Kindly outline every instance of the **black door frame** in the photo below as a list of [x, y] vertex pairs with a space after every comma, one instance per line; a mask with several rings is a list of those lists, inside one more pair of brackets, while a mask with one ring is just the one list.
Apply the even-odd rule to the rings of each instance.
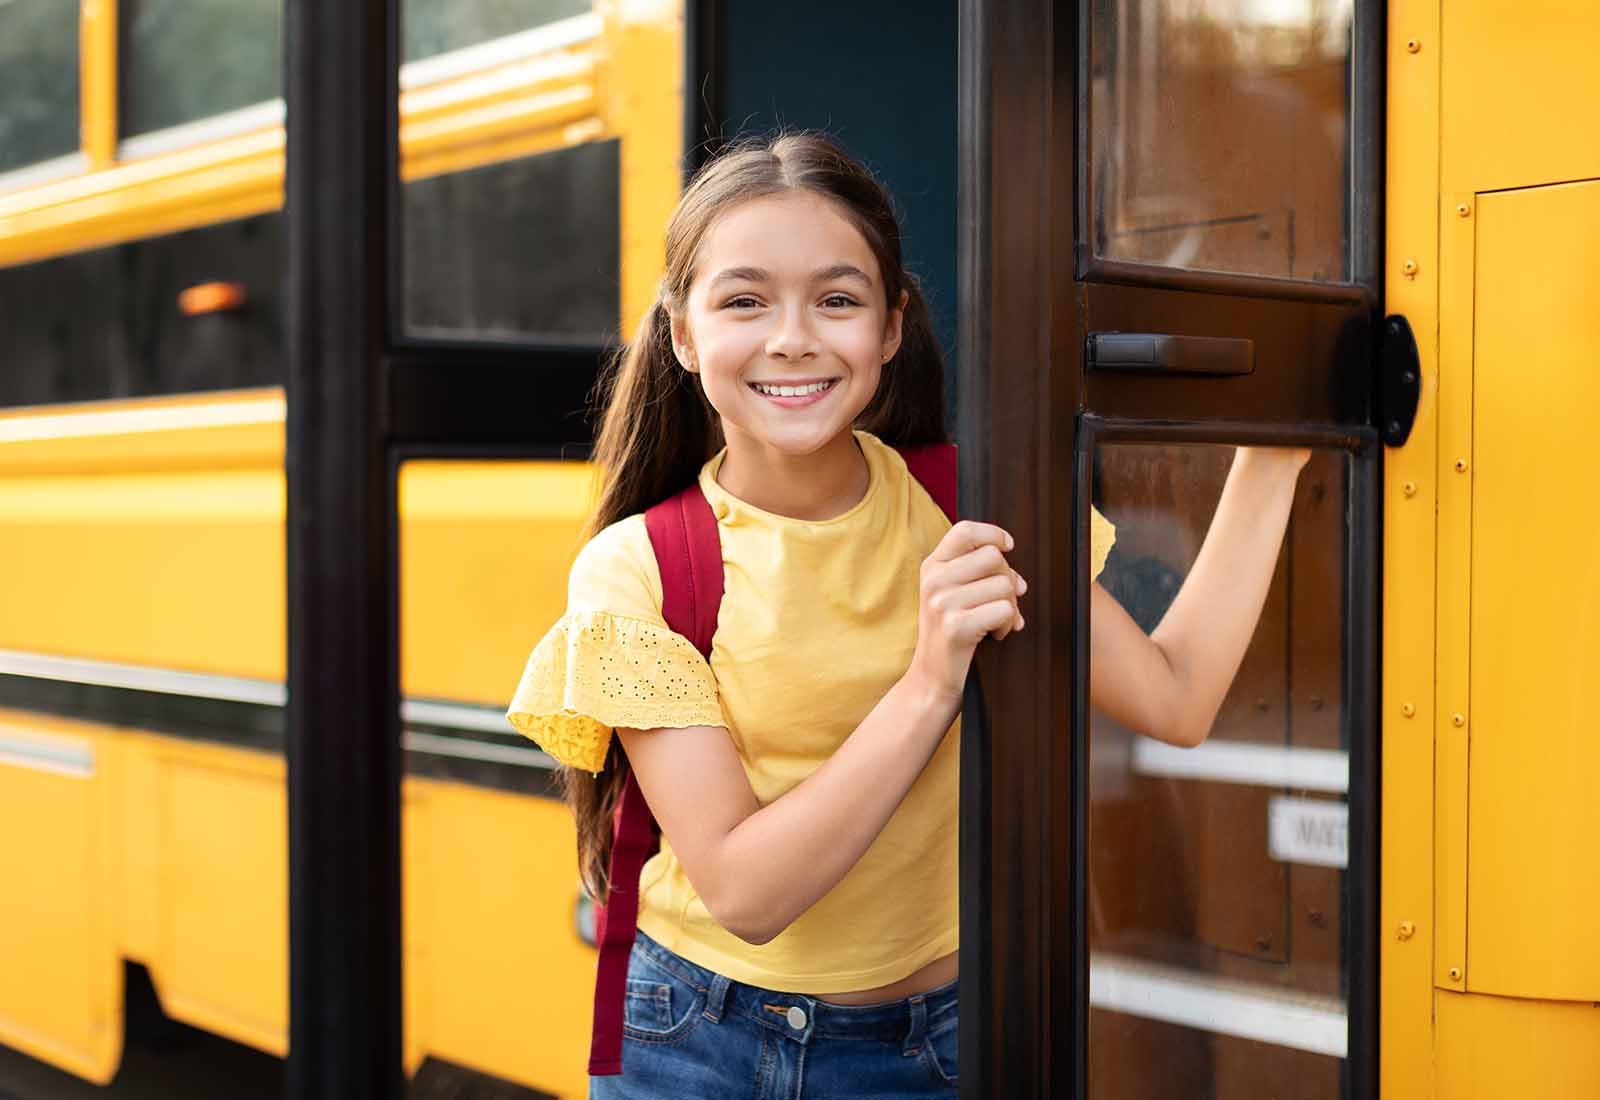
[[[288, 1095], [299, 1100], [368, 1100], [403, 1095], [400, 816], [398, 476], [401, 461], [420, 458], [586, 458], [592, 439], [587, 403], [607, 350], [419, 340], [405, 334], [401, 314], [398, 94], [400, 0], [286, 0], [285, 66], [289, 259], [287, 404], [288, 764], [290, 911], [290, 1007]], [[689, 169], [703, 161], [719, 115], [717, 78], [722, 0], [687, 0], [685, 58], [685, 141]]]
[[[1350, 362], [1373, 364], [1381, 288], [1384, 8], [1383, 0], [1356, 0], [1354, 142], [1351, 149], [1352, 286], [1323, 286], [1109, 263], [1085, 249], [1087, 175], [1078, 155], [1088, 124], [1078, 94], [1088, 66], [1090, 0], [961, 0], [960, 87], [961, 512], [1001, 523], [1017, 537], [1012, 564], [1031, 580], [1030, 631], [979, 653], [984, 693], [968, 692], [962, 751], [962, 1094], [964, 1098], [1086, 1096], [1087, 934], [1081, 919], [1086, 826], [1082, 766], [1087, 716], [1088, 439], [1130, 436], [1147, 439], [1322, 443], [1343, 448], [1365, 464], [1352, 486], [1352, 509], [1374, 541], [1381, 537], [1377, 511], [1381, 473], [1372, 371], [1347, 369]], [[1230, 296], [1243, 316], [1284, 308], [1303, 311], [1295, 323], [1340, 331], [1343, 375], [1331, 368], [1293, 401], [1267, 376], [1225, 402], [1193, 381], [1108, 382], [1085, 371], [1085, 344], [1093, 315], [1142, 314], [1167, 297], [1195, 292]], [[1354, 908], [1355, 942], [1371, 949], [1352, 965], [1349, 1094], [1374, 1095], [1377, 1066], [1376, 736], [1367, 754], [1352, 760], [1352, 857], [1371, 868], [1371, 890]], [[1376, 571], [1355, 569], [1350, 577], [1351, 629], [1372, 640], [1349, 667], [1351, 706], [1377, 723]], [[1140, 418], [1138, 427], [1100, 417]]]

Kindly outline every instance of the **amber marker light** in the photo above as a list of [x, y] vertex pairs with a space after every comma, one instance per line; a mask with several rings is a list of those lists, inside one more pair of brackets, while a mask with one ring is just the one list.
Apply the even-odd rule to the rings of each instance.
[[247, 299], [247, 292], [242, 284], [227, 282], [208, 282], [189, 287], [181, 292], [178, 297], [179, 308], [186, 315], [190, 316], [234, 310], [244, 305]]

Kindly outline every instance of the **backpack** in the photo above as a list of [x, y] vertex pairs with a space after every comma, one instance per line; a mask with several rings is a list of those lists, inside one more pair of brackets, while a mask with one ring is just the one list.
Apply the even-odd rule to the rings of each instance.
[[[620, 1075], [626, 979], [638, 914], [638, 882], [643, 863], [659, 848], [654, 819], [631, 770], [614, 817], [614, 842], [609, 865], [609, 898], [596, 912], [597, 968], [589, 1075]], [[644, 517], [663, 586], [663, 618], [670, 629], [688, 639], [708, 661], [723, 594], [723, 572], [719, 529], [710, 505], [697, 483], [647, 510]], [[899, 449], [909, 471], [954, 523], [956, 516], [957, 474], [955, 446], [949, 443]]]

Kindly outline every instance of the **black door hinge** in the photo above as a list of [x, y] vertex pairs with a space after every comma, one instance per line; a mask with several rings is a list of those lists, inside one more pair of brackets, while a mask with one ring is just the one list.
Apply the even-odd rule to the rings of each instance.
[[1420, 366], [1416, 342], [1410, 325], [1404, 315], [1394, 314], [1385, 319], [1382, 330], [1381, 363], [1380, 431], [1385, 445], [1399, 448], [1406, 442], [1413, 427], [1420, 397]]

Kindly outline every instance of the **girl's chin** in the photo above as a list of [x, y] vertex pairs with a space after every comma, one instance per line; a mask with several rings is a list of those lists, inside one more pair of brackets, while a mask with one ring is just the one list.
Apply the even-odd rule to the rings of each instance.
[[740, 427], [739, 433], [751, 442], [791, 457], [802, 457], [822, 451], [842, 436], [849, 437], [852, 425], [847, 422], [841, 425], [832, 423], [805, 424], [760, 424]]

